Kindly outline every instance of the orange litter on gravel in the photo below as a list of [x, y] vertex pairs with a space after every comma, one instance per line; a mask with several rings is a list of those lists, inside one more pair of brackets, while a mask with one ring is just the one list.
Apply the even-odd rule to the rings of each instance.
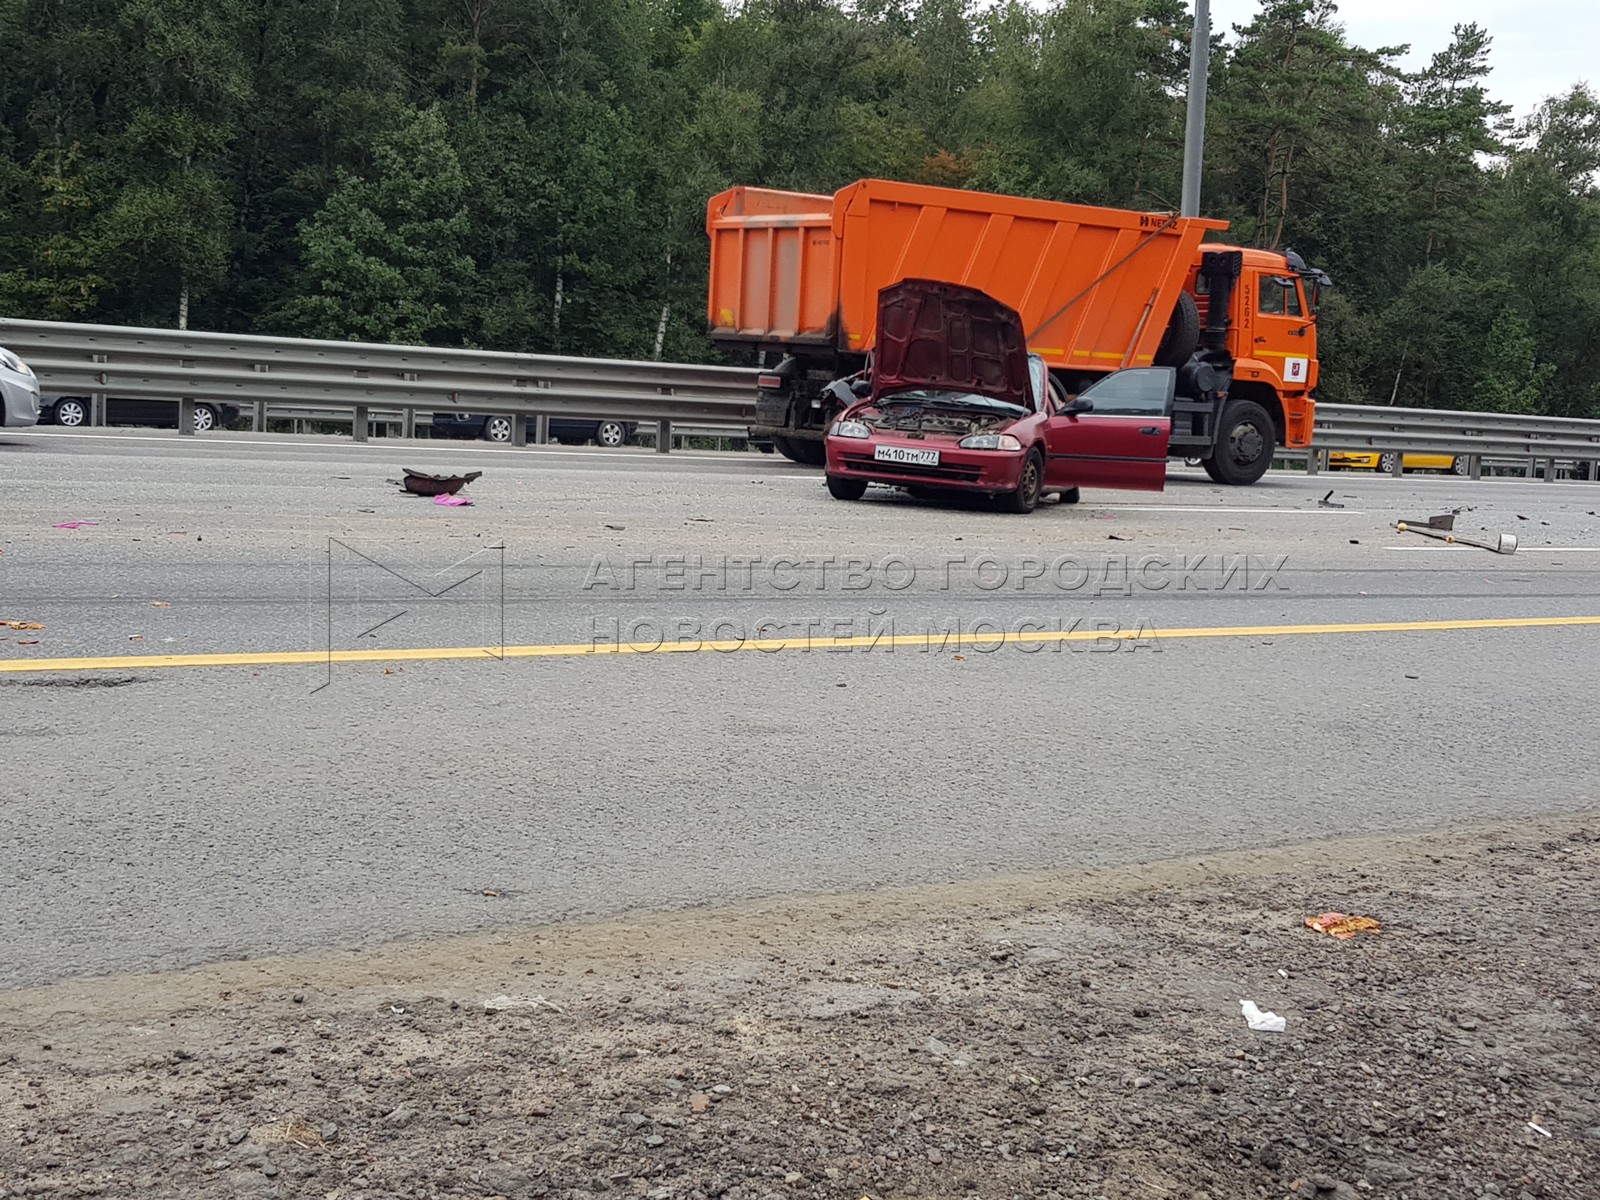
[[1354, 939], [1360, 932], [1378, 932], [1381, 928], [1381, 922], [1373, 918], [1361, 916], [1352, 916], [1336, 912], [1328, 912], [1318, 916], [1305, 918], [1305, 926], [1342, 940]]

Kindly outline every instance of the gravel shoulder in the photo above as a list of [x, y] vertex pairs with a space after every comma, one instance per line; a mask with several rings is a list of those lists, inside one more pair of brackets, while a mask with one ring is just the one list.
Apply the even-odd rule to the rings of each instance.
[[[1600, 1193], [1600, 814], [1404, 837], [1356, 839], [1115, 868], [1037, 874], [533, 928], [350, 953], [294, 956], [0, 993], [0, 1195], [635, 1198], [978, 1197], [1593, 1197]], [[1304, 918], [1329, 909], [1379, 918], [1383, 931], [1341, 942], [1304, 927]], [[1242, 998], [1285, 1017], [1285, 1033], [1251, 1032], [1239, 1011]]]

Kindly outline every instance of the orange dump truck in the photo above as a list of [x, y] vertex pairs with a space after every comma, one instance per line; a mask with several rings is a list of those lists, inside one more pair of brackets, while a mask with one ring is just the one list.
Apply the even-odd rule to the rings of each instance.
[[831, 196], [737, 187], [713, 197], [708, 205], [711, 275], [708, 311], [712, 339], [722, 347], [757, 351], [779, 360], [761, 371], [752, 436], [797, 461], [821, 465], [826, 428], [835, 415], [827, 383], [865, 368], [874, 345], [878, 292], [905, 278], [933, 279], [976, 287], [1021, 313], [1030, 351], [1045, 358], [1057, 397], [1072, 395], [1105, 373], [1126, 367], [1167, 366], [1177, 371], [1170, 454], [1201, 459], [1214, 480], [1231, 484], [1253, 483], [1269, 466], [1275, 446], [1304, 447], [1311, 441], [1317, 373], [1315, 309], [1326, 275], [1306, 268], [1297, 256], [1204, 242], [1207, 233], [1227, 228], [1225, 222], [1036, 200], [880, 180], [864, 180]]

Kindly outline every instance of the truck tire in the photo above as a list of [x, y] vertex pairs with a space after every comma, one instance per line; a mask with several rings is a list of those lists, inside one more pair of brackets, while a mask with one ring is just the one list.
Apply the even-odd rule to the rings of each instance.
[[821, 442], [775, 435], [772, 440], [777, 451], [788, 459], [801, 465], [822, 466], [826, 460], [825, 447]]
[[1271, 463], [1275, 446], [1275, 427], [1265, 409], [1254, 401], [1237, 399], [1228, 402], [1223, 412], [1216, 445], [1211, 454], [1202, 459], [1202, 466], [1215, 482], [1236, 486], [1252, 484], [1263, 476]]
[[1198, 347], [1201, 333], [1201, 324], [1196, 299], [1185, 290], [1180, 295], [1153, 360], [1155, 365], [1175, 368], [1183, 365]]
[[1008, 512], [1023, 514], [1034, 512], [1043, 493], [1044, 477], [1044, 460], [1038, 449], [1030, 451], [1023, 465], [1017, 488], [1000, 496], [1001, 507]]

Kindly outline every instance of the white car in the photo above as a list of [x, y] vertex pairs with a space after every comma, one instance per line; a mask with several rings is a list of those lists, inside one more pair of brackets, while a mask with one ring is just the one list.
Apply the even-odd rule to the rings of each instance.
[[0, 427], [13, 428], [33, 426], [38, 422], [40, 415], [40, 387], [34, 372], [19, 358], [8, 350], [0, 347]]

